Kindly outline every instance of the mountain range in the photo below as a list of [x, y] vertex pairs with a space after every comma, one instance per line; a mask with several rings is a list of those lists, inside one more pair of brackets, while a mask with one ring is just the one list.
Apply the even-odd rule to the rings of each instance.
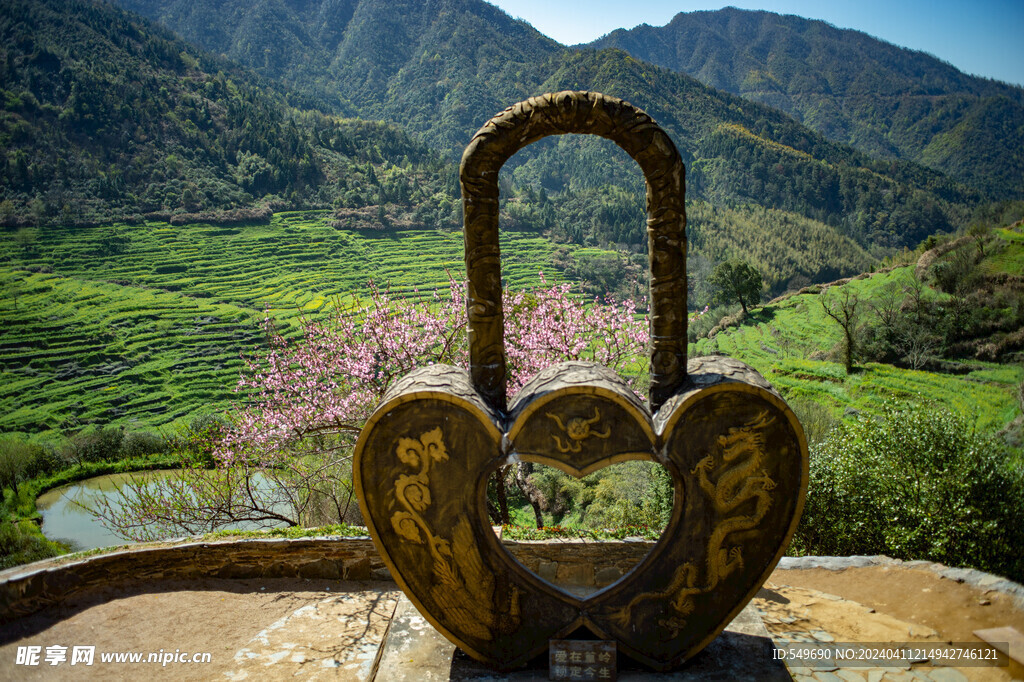
[[590, 44], [593, 48], [620, 48], [639, 59], [693, 76], [708, 85], [780, 109], [831, 139], [878, 157], [913, 160], [999, 197], [1020, 197], [1024, 189], [1024, 153], [1020, 138], [1024, 132], [1024, 88], [966, 74], [928, 54], [892, 45], [858, 31], [840, 29], [825, 22], [729, 7], [721, 10], [679, 13], [664, 27], [642, 25], [630, 30], [618, 29]]
[[[1024, 88], [964, 74], [933, 56], [892, 45], [857, 31], [840, 29], [821, 21], [729, 7], [720, 11], [680, 13], [667, 26], [615, 30], [586, 48], [620, 48], [639, 60], [692, 76], [707, 85], [782, 110], [829, 138], [876, 157], [911, 160], [942, 172], [999, 198], [1024, 197]], [[535, 92], [536, 82], [553, 68], [537, 66], [566, 49], [528, 26], [480, 0], [357, 0], [285, 3], [277, 1], [196, 3], [185, 0], [119, 0], [124, 7], [164, 23], [190, 41], [317, 97], [328, 98], [347, 113], [380, 117], [423, 133], [432, 144], [458, 150], [479, 121], [459, 115], [464, 111], [495, 110]], [[442, 121], [424, 120], [424, 107], [441, 115]]]
[[[591, 46], [564, 47], [482, 0], [234, 0], [200, 3], [184, 0], [120, 0], [121, 8], [96, 0], [9, 0], [0, 9], [2, 113], [0, 132], [8, 163], [0, 169], [0, 221], [9, 225], [86, 224], [145, 217], [236, 219], [261, 216], [260, 208], [330, 208], [341, 225], [382, 228], [405, 225], [455, 229], [459, 221], [455, 162], [474, 130], [502, 108], [536, 93], [562, 89], [597, 90], [629, 100], [651, 114], [674, 138], [687, 166], [687, 193], [695, 207], [690, 237], [711, 262], [736, 254], [739, 242], [721, 232], [762, 212], [764, 223], [754, 260], [777, 249], [792, 253], [799, 244], [781, 244], [784, 225], [803, 225], [836, 252], [882, 253], [961, 226], [988, 201], [1023, 198], [1021, 89], [962, 75], [937, 60], [818, 22], [738, 10], [680, 15], [667, 27], [614, 32]], [[509, 224], [569, 241], [644, 249], [640, 176], [630, 159], [604, 140], [564, 135], [526, 148], [509, 162], [502, 187]], [[812, 278], [857, 267], [847, 261], [775, 273], [773, 291], [794, 276]], [[933, 101], [934, 133], [911, 109]], [[753, 87], [755, 71], [777, 85]]]

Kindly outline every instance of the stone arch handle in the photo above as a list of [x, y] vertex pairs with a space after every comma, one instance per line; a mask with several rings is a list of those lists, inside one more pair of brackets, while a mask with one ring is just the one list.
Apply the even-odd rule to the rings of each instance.
[[494, 409], [506, 411], [506, 376], [498, 227], [499, 211], [498, 177], [500, 168], [518, 150], [549, 135], [574, 133], [599, 135], [616, 143], [637, 162], [645, 175], [650, 270], [651, 379], [650, 402], [654, 413], [686, 380], [687, 342], [686, 218], [684, 205], [685, 169], [672, 140], [646, 113], [621, 99], [592, 92], [568, 91], [545, 94], [517, 103], [489, 120], [473, 137], [464, 152], [459, 170], [464, 212], [466, 270], [469, 282], [467, 300], [469, 335], [470, 375], [475, 388]]

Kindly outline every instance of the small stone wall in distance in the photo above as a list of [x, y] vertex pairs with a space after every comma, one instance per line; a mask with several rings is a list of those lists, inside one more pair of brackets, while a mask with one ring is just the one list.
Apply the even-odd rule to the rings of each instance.
[[569, 540], [524, 541], [503, 540], [503, 544], [519, 562], [544, 580], [562, 587], [602, 588], [618, 580], [632, 569], [654, 547], [655, 541], [639, 540], [627, 540], [621, 541], [573, 539]]

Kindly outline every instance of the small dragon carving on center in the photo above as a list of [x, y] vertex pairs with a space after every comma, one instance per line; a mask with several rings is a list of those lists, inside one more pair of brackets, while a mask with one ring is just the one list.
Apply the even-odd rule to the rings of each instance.
[[561, 417], [554, 413], [545, 413], [549, 418], [553, 419], [561, 430], [566, 432], [568, 438], [564, 445], [559, 435], [551, 434], [559, 451], [565, 453], [571, 452], [576, 453], [581, 451], [583, 441], [592, 436], [601, 439], [608, 439], [611, 434], [611, 428], [607, 427], [603, 433], [590, 429], [601, 420], [600, 408], [594, 407], [594, 416], [589, 418], [573, 417], [565, 424]]

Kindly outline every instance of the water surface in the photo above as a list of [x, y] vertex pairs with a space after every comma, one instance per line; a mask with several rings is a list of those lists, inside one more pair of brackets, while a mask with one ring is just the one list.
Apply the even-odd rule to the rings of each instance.
[[[100, 499], [107, 498], [116, 508], [120, 499], [117, 491], [133, 480], [146, 480], [148, 488], [155, 487], [155, 482], [173, 474], [173, 469], [112, 474], [85, 479], [47, 491], [37, 499], [36, 505], [43, 518], [42, 531], [48, 539], [69, 543], [75, 551], [125, 544], [130, 542], [106, 528], [100, 520], [87, 511], [87, 507], [96, 508]], [[220, 527], [248, 530], [286, 525], [282, 523], [261, 525], [243, 522]]]

